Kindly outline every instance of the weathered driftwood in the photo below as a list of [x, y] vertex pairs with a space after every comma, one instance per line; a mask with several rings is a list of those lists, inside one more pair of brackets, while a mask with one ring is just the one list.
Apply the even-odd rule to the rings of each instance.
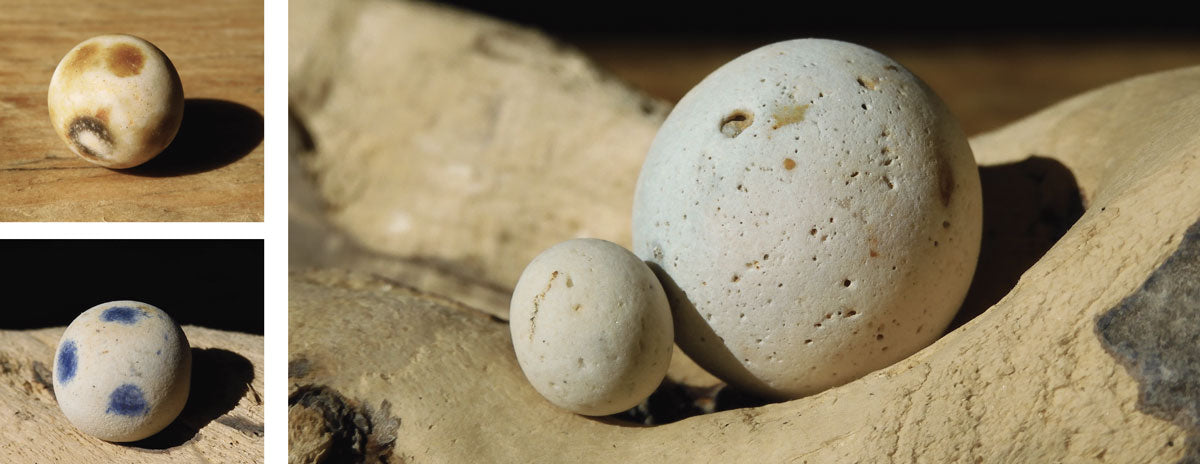
[[[529, 259], [546, 246], [582, 233], [628, 244], [629, 202], [640, 161], [662, 114], [657, 104], [641, 105], [639, 96], [595, 74], [582, 59], [525, 30], [423, 4], [353, 1], [334, 6], [312, 2], [293, 3], [290, 74], [293, 110], [309, 132], [292, 179], [292, 265], [340, 266], [361, 271], [294, 272], [290, 288], [289, 351], [291, 457], [295, 463], [340, 456], [384, 457], [388, 462], [749, 461], [1169, 462], [1183, 457], [1190, 416], [1139, 409], [1138, 356], [1110, 343], [1121, 338], [1097, 329], [1097, 319], [1130, 295], [1186, 240], [1185, 231], [1200, 218], [1200, 135], [1200, 67], [1146, 76], [1072, 98], [1007, 127], [971, 140], [985, 183], [985, 251], [975, 286], [953, 331], [928, 348], [897, 364], [809, 398], [710, 414], [656, 427], [636, 427], [574, 415], [550, 406], [527, 384], [514, 360], [505, 323], [507, 291]], [[675, 382], [702, 386], [715, 381], [684, 361], [669, 374]], [[1187, 273], [1157, 279], [1183, 289]], [[1151, 355], [1151, 359], [1195, 359], [1191, 357]], [[310, 178], [317, 191], [302, 190]]]
[[293, 109], [312, 134], [316, 149], [299, 158], [315, 181], [332, 220], [368, 249], [405, 257], [486, 285], [511, 288], [524, 266], [536, 253], [564, 239], [577, 236], [604, 237], [629, 247], [633, 187], [645, 153], [667, 106], [632, 91], [594, 69], [580, 53], [565, 49], [539, 34], [490, 19], [459, 14], [437, 5], [355, 1], [329, 5], [302, 1], [291, 8], [289, 90]]
[[23, 331], [0, 331], [0, 462], [13, 463], [64, 462], [87, 463], [116, 462], [134, 463], [201, 462], [264, 463], [263, 368], [263, 338], [259, 336], [187, 326], [183, 328], [193, 349], [193, 371], [191, 392], [185, 410], [167, 429], [142, 441], [125, 444], [106, 443], [76, 430], [61, 413], [54, 398], [51, 375], [56, 347], [65, 327]]

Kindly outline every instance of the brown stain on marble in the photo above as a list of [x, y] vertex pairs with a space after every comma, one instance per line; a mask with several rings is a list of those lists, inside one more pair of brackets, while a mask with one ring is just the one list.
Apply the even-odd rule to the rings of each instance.
[[790, 158], [785, 158], [783, 165], [786, 170], [791, 170], [795, 168], [796, 164], [796, 162]]
[[863, 77], [861, 76], [857, 78], [858, 84], [864, 88], [871, 90], [876, 90], [877, 86], [877, 80], [867, 77]]
[[70, 57], [65, 67], [67, 71], [81, 72], [90, 65], [98, 50], [98, 46], [94, 44], [89, 44], [83, 46], [76, 50]]
[[773, 115], [775, 122], [771, 129], [778, 129], [783, 126], [800, 122], [804, 120], [806, 112], [811, 104], [805, 104], [801, 105], [792, 105], [777, 107], [774, 112]]
[[102, 108], [96, 112], [95, 118], [97, 119], [106, 125], [109, 123], [109, 108]]
[[135, 46], [130, 44], [121, 43], [112, 46], [107, 49], [106, 60], [106, 65], [110, 72], [119, 77], [128, 77], [140, 74], [145, 62], [145, 56], [143, 52]]
[[939, 149], [934, 161], [936, 165], [936, 172], [939, 196], [944, 207], [949, 207], [955, 188], [955, 181], [953, 171], [944, 149]]
[[81, 155], [90, 160], [100, 160], [104, 158], [99, 154], [93, 151], [79, 140], [80, 135], [84, 132], [89, 132], [107, 144], [112, 145], [113, 141], [107, 126], [97, 118], [90, 116], [79, 116], [72, 120], [68, 128], [68, 136], [73, 144]]

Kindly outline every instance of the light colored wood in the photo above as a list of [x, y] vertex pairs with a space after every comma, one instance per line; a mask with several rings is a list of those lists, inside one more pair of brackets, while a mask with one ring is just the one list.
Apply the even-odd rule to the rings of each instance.
[[[153, 0], [111, 3], [79, 0], [0, 0], [0, 127], [0, 221], [261, 221], [263, 217], [263, 3], [229, 0], [210, 2], [180, 2]], [[123, 32], [150, 40], [170, 57], [181, 77], [187, 101], [181, 136], [161, 157], [133, 170], [109, 170], [87, 162], [73, 154], [50, 126], [46, 100], [49, 80], [60, 59], [79, 42], [94, 35]]]
[[201, 378], [193, 378], [193, 388], [187, 405], [177, 420], [163, 432], [142, 442], [115, 444], [94, 438], [76, 430], [61, 413], [54, 398], [51, 375], [56, 347], [65, 327], [23, 331], [0, 331], [0, 419], [0, 462], [23, 463], [53, 462], [92, 463], [120, 462], [129, 463], [194, 463], [199, 462], [264, 463], [263, 337], [185, 325], [184, 331], [193, 349], [193, 372]]
[[[1200, 138], [1194, 130], [1200, 118], [1200, 67], [1136, 78], [1077, 96], [994, 132], [971, 139], [980, 165], [999, 165], [1037, 155], [1059, 162], [1073, 173], [1088, 209], [1069, 231], [990, 309], [908, 359], [842, 386], [800, 400], [715, 413], [650, 428], [624, 426], [560, 411], [538, 396], [516, 365], [502, 308], [472, 309], [446, 296], [428, 295], [406, 280], [332, 270], [293, 273], [290, 287], [289, 360], [302, 368], [289, 374], [292, 391], [311, 384], [329, 387], [369, 412], [373, 421], [399, 421], [399, 430], [375, 432], [377, 440], [395, 442], [388, 462], [1171, 462], [1184, 453], [1185, 430], [1137, 410], [1138, 384], [1101, 345], [1095, 333], [1095, 318], [1134, 291], [1179, 244], [1186, 229], [1200, 218]], [[419, 5], [363, 1], [341, 3], [338, 8], [293, 6], [313, 13], [290, 45], [311, 61], [292, 62], [292, 88], [324, 89], [322, 106], [311, 92], [292, 95], [310, 103], [297, 105], [315, 140], [317, 160], [330, 133], [356, 129], [362, 120], [332, 108], [352, 102], [381, 119], [368, 126], [411, 134], [421, 131], [402, 125], [416, 114], [435, 115], [471, 77], [441, 87], [434, 77], [401, 112], [389, 112], [358, 96], [376, 77], [403, 74], [411, 63], [382, 60], [369, 64], [338, 62], [341, 70], [369, 67], [373, 75], [340, 76], [318, 60], [345, 60], [356, 31], [369, 30], [393, 48], [422, 47], [404, 39], [410, 31], [465, 33], [481, 23], [494, 33], [495, 23]], [[319, 209], [297, 215], [329, 234], [309, 244], [357, 240], [377, 252], [378, 259], [411, 257], [414, 251], [372, 240], [384, 232], [368, 221], [347, 220], [344, 212], [357, 207], [363, 217], [378, 208], [423, 208], [404, 199], [367, 198], [375, 184], [408, 168], [402, 157], [421, 152], [415, 142], [394, 147], [378, 141], [396, 137], [362, 129], [351, 144], [336, 144], [339, 153], [366, 157], [385, 146], [391, 154], [362, 169], [304, 160], [320, 186], [311, 205], [333, 206], [327, 226]], [[568, 238], [555, 219], [540, 215], [515, 217], [506, 209], [462, 217], [443, 209], [411, 224], [415, 228], [464, 227], [464, 223], [550, 223], [531, 232], [542, 240]], [[559, 184], [637, 170], [646, 140], [636, 137], [613, 143], [586, 126], [579, 140], [604, 140], [612, 165], [586, 172], [562, 171]], [[551, 133], [511, 134], [482, 143], [435, 130], [426, 144], [465, 144], [479, 163], [503, 162], [512, 136], [543, 140], [527, 153], [553, 149]], [[524, 263], [516, 258], [541, 250], [534, 240], [508, 244], [505, 262], [459, 267], [501, 283]], [[307, 450], [330, 446], [304, 410], [296, 410], [293, 447]], [[454, 47], [421, 55], [425, 70], [476, 59], [477, 49]], [[632, 135], [654, 130], [657, 122], [628, 107], [615, 115]], [[620, 185], [592, 191], [613, 203], [586, 204], [587, 210], [618, 211], [630, 192]], [[470, 74], [485, 79], [525, 76], [520, 66], [494, 62]], [[406, 18], [407, 32], [395, 35], [358, 24]], [[458, 254], [493, 250], [464, 238], [446, 237]], [[505, 124], [538, 128], [538, 110], [515, 113]], [[513, 185], [535, 188], [547, 174], [535, 170], [508, 180]], [[529, 100], [556, 89], [542, 81], [530, 81]], [[484, 114], [466, 113], [454, 122], [465, 127], [480, 124]], [[338, 173], [338, 190], [319, 183], [330, 171]], [[604, 227], [627, 228], [628, 217], [612, 217]], [[515, 188], [501, 199], [537, 198]], [[380, 190], [404, 196], [403, 185]], [[588, 105], [609, 110], [598, 97]], [[478, 285], [473, 279], [461, 279], [458, 286]], [[553, 51], [541, 59], [557, 62]]]

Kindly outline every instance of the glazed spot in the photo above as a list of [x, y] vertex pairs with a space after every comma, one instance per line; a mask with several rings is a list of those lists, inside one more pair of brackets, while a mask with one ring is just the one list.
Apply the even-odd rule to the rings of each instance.
[[127, 77], [140, 74], [145, 60], [145, 57], [141, 50], [134, 46], [129, 44], [118, 44], [111, 47], [107, 50], [106, 64], [110, 72], [119, 77]]
[[149, 407], [145, 400], [142, 390], [138, 387], [132, 384], [123, 384], [117, 388], [110, 394], [109, 403], [106, 413], [127, 416], [140, 416], [148, 413]]
[[58, 354], [56, 363], [57, 375], [58, 381], [64, 384], [72, 380], [76, 372], [77, 366], [77, 348], [74, 340], [66, 340], [62, 345]]
[[77, 49], [66, 65], [66, 69], [73, 70], [78, 72], [87, 67], [95, 54], [97, 50], [97, 45], [93, 44], [88, 44]]
[[113, 148], [112, 138], [104, 122], [92, 116], [77, 116], [70, 124], [68, 128], [68, 137], [83, 156], [93, 160], [105, 157]]
[[128, 325], [135, 324], [140, 317], [147, 317], [145, 313], [138, 309], [130, 307], [112, 307], [103, 311], [101, 315], [101, 320], [105, 322], [116, 322]]
[[786, 170], [790, 170], [794, 169], [796, 165], [795, 161], [790, 158], [785, 158], [783, 165]]
[[753, 123], [753, 115], [747, 112], [740, 110], [736, 110], [724, 118], [721, 122], [719, 129], [722, 134], [730, 138], [735, 138], [743, 131]]
[[877, 86], [877, 81], [871, 78], [859, 76], [857, 80], [858, 84], [864, 88], [871, 90], [875, 90]]
[[804, 120], [805, 114], [810, 104], [777, 107], [773, 115], [775, 122], [771, 129], [777, 129], [786, 125], [800, 122]]

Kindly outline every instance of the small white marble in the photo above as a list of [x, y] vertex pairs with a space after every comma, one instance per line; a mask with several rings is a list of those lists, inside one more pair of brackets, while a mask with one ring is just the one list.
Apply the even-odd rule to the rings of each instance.
[[59, 343], [54, 362], [53, 383], [56, 398], [64, 415], [80, 431], [106, 441], [119, 442], [137, 441], [159, 432], [173, 421], [185, 406], [189, 393], [191, 369], [191, 350], [183, 331], [165, 312], [151, 305], [135, 301], [114, 301], [98, 305], [82, 313], [68, 326]]
[[180, 127], [184, 108], [184, 96], [180, 78], [169, 58], [150, 42], [130, 35], [102, 35], [85, 40], [69, 51], [57, 66], [51, 79], [48, 94], [48, 105], [52, 127], [75, 154], [92, 163], [111, 168], [127, 168], [139, 165], [155, 157], [170, 144]]
[[524, 373], [535, 389], [554, 405], [584, 415], [607, 415], [627, 410], [647, 398], [663, 380], [670, 362], [673, 346], [672, 322], [666, 297], [653, 272], [631, 252], [613, 243], [596, 239], [574, 239], [555, 245], [539, 255], [526, 267], [515, 288], [510, 307], [510, 330], [517, 359]]

